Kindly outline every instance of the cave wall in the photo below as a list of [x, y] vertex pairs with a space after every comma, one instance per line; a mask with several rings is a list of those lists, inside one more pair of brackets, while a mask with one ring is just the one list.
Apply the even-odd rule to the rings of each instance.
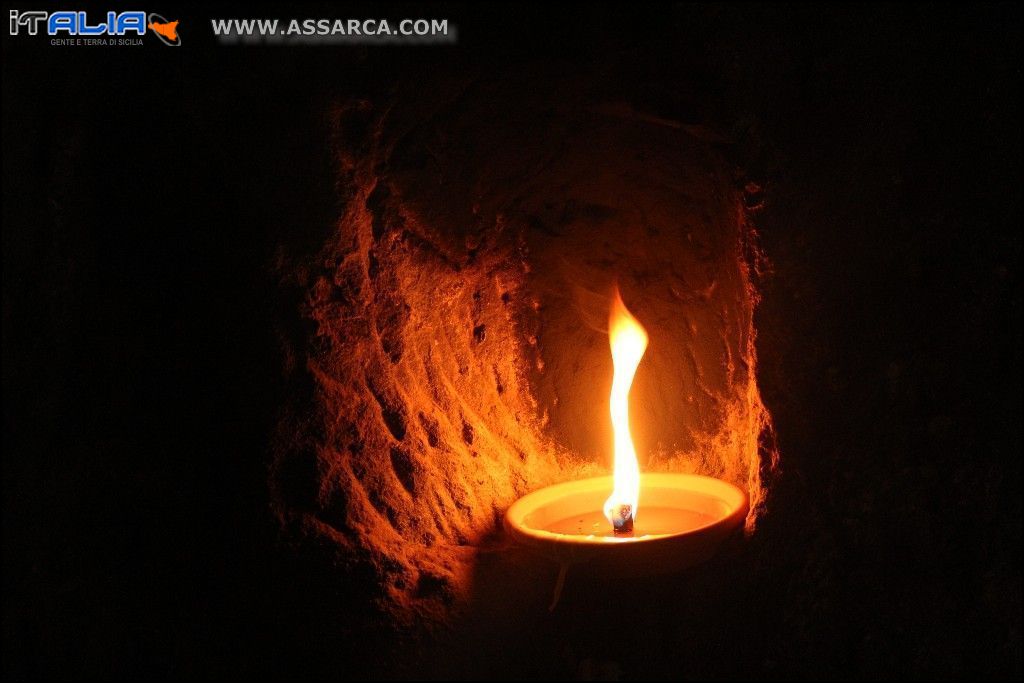
[[758, 395], [752, 315], [757, 299], [751, 275], [760, 257], [732, 173], [707, 131], [690, 123], [646, 114], [624, 100], [598, 96], [578, 74], [521, 72], [406, 85], [388, 102], [347, 101], [332, 111], [341, 216], [315, 257], [282, 261], [284, 278], [306, 293], [301, 313], [310, 334], [292, 353], [296, 400], [284, 416], [271, 480], [279, 517], [300, 536], [321, 542], [343, 562], [379, 577], [379, 602], [394, 613], [443, 616], [469, 591], [471, 567], [480, 548], [494, 543], [503, 512], [517, 497], [552, 482], [605, 473], [610, 465], [607, 399], [612, 373], [605, 326], [611, 291], [618, 284], [627, 304], [649, 331], [652, 342], [634, 383], [632, 416], [643, 470], [699, 472], [727, 479], [748, 489], [752, 503], [748, 531], [764, 510], [768, 480], [778, 464], [768, 417]]

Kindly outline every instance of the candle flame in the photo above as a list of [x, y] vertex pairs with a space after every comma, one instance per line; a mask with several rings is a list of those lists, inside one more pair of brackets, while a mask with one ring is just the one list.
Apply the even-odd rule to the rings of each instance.
[[610, 409], [614, 438], [614, 490], [605, 504], [604, 513], [617, 533], [631, 532], [638, 507], [640, 483], [640, 472], [629, 424], [629, 392], [638, 366], [648, 344], [648, 336], [644, 328], [627, 309], [616, 288], [609, 318], [609, 338], [613, 362], [613, 382], [610, 397]]

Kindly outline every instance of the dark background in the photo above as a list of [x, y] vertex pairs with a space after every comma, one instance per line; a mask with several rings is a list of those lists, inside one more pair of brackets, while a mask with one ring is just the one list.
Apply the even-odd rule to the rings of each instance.
[[[776, 422], [785, 473], [777, 516], [759, 541], [775, 559], [740, 605], [723, 611], [687, 655], [622, 655], [611, 671], [592, 661], [533, 660], [521, 671], [476, 669], [495, 675], [707, 677], [1003, 677], [1021, 674], [1020, 582], [1020, 9], [1009, 4], [828, 6], [654, 5], [643, 7], [388, 7], [388, 17], [446, 17], [460, 28], [457, 47], [227, 48], [212, 43], [203, 16], [379, 16], [381, 7], [157, 9], [181, 21], [182, 48], [59, 48], [3, 35], [3, 664], [5, 676], [357, 676], [381, 672], [395, 654], [379, 634], [352, 634], [358, 591], [332, 583], [331, 570], [295, 556], [269, 512], [266, 482], [269, 442], [285, 390], [278, 334], [297, 314], [272, 269], [278, 245], [319, 244], [337, 208], [325, 115], [333, 98], [384, 98], [396, 83], [443, 69], [500, 69], [523, 63], [629, 64], [655, 92], [688, 89], [701, 116], [737, 141], [726, 152], [765, 188], [765, 207], [755, 215], [772, 266], [758, 317], [761, 389]], [[645, 105], [677, 117], [698, 116], [677, 101], [648, 100]]]

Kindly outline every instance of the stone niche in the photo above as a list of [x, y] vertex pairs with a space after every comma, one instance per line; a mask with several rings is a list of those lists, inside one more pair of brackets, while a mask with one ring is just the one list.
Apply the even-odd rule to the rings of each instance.
[[642, 470], [708, 473], [746, 488], [752, 503], [746, 531], [755, 533], [778, 461], [756, 382], [754, 274], [760, 257], [733, 173], [706, 130], [595, 92], [583, 78], [520, 73], [404, 88], [388, 102], [345, 101], [332, 114], [340, 215], [315, 255], [282, 264], [285, 279], [304, 293], [300, 315], [309, 330], [290, 355], [295, 399], [282, 419], [271, 479], [276, 512], [291, 534], [314, 541], [344, 565], [375, 577], [375, 599], [388, 613], [442, 619], [473, 591], [472, 570], [482, 549], [501, 541], [501, 516], [516, 497], [551, 483], [610, 471], [608, 395], [612, 377], [606, 322], [613, 286], [650, 334], [650, 345], [633, 385], [631, 412]]

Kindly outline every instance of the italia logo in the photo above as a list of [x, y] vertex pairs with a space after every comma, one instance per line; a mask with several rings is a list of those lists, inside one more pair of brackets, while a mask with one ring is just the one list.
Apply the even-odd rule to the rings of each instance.
[[132, 34], [143, 36], [149, 31], [167, 46], [181, 46], [181, 38], [178, 32], [178, 20], [171, 21], [159, 14], [140, 11], [107, 12], [102, 21], [90, 18], [86, 11], [62, 11], [56, 12], [11, 10], [9, 14], [9, 31], [12, 36], [18, 35], [23, 28], [28, 35], [38, 35], [44, 27], [46, 34], [52, 37], [64, 36], [82, 38], [123, 37]]

